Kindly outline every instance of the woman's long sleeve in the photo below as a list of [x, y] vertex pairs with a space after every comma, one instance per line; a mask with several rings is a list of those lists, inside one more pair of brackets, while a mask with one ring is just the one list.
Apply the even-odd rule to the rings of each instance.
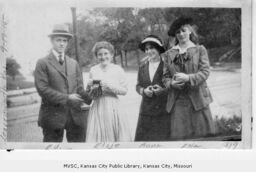
[[141, 76], [142, 78], [141, 73], [141, 68], [139, 68], [137, 76], [136, 90], [138, 94], [143, 95], [142, 92], [144, 88], [142, 87], [141, 82], [142, 79]]
[[199, 51], [199, 57], [198, 72], [191, 74], [189, 74], [189, 82], [192, 87], [197, 86], [206, 81], [209, 76], [210, 72], [210, 69], [208, 55], [206, 48], [204, 46], [200, 46]]
[[169, 88], [170, 87], [170, 83], [172, 80], [171, 71], [170, 73], [169, 65], [169, 61], [168, 54], [164, 53], [163, 55], [162, 53], [163, 65], [164, 65], [163, 68], [163, 76], [162, 81], [165, 87], [165, 88]]

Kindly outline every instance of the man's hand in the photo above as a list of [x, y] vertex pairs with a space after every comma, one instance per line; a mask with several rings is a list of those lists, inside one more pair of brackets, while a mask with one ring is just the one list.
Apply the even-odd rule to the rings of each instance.
[[80, 95], [76, 94], [71, 94], [68, 96], [68, 100], [72, 103], [76, 103], [75, 104], [79, 103], [79, 104], [83, 102], [83, 100]]

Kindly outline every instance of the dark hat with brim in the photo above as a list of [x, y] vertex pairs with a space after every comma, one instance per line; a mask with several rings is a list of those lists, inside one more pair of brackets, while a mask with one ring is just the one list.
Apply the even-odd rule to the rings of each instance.
[[176, 19], [172, 24], [169, 29], [168, 34], [170, 36], [176, 37], [175, 36], [175, 35], [177, 31], [178, 30], [183, 26], [187, 24], [191, 24], [190, 25], [193, 23], [193, 19], [188, 17], [181, 17], [177, 19]]
[[63, 24], [57, 24], [59, 25], [55, 25], [53, 30], [52, 33], [48, 35], [49, 37], [58, 36], [63, 36], [68, 38], [72, 38], [73, 36], [69, 31], [69, 29], [67, 25]]
[[165, 52], [165, 47], [164, 49], [163, 44], [160, 38], [154, 35], [148, 35], [147, 37], [142, 40], [139, 46], [140, 49], [145, 52], [145, 47], [147, 43], [151, 44], [152, 45], [158, 50], [160, 54], [164, 52]]

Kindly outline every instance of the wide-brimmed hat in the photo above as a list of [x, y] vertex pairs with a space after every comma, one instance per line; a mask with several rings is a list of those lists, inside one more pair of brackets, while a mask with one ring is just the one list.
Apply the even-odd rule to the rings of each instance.
[[179, 29], [183, 26], [187, 24], [191, 24], [189, 25], [193, 24], [193, 19], [189, 17], [181, 17], [177, 19], [171, 24], [171, 25], [168, 32], [168, 35], [171, 36], [175, 37], [175, 35], [178, 29]]
[[68, 25], [62, 24], [58, 24], [56, 25], [55, 25], [53, 29], [51, 34], [47, 35], [50, 37], [57, 36], [64, 36], [69, 38], [73, 38], [71, 37], [73, 36], [69, 31]]
[[154, 46], [158, 49], [159, 53], [161, 53], [165, 52], [165, 47], [164, 49], [163, 44], [160, 38], [154, 35], [148, 35], [148, 36], [144, 38], [141, 42], [139, 46], [140, 49], [145, 52], [145, 45], [148, 43], [152, 44]]

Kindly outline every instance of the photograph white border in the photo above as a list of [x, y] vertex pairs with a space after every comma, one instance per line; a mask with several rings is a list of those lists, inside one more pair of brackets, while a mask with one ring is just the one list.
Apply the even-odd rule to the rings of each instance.
[[[169, 7], [201, 7], [224, 8], [242, 8], [242, 61], [241, 84], [242, 88], [241, 92], [242, 98], [242, 141], [238, 141], [232, 142], [233, 141], [223, 142], [210, 141], [198, 142], [141, 142], [119, 143], [48, 143], [7, 142], [0, 142], [4, 149], [88, 149], [92, 148], [107, 149], [152, 148], [178, 148], [201, 149], [217, 149], [221, 148], [228, 149], [247, 149], [251, 148], [252, 136], [251, 128], [252, 128], [251, 122], [252, 106], [252, 52], [252, 18], [251, 14], [252, 14], [251, 8], [252, 2], [249, 0], [239, 1], [241, 0], [212, 0], [208, 1], [196, 0], [182, 0], [178, 1], [162, 0], [155, 1], [151, 0], [144, 0], [133, 2], [135, 1], [127, 1], [107, 0], [103, 1], [97, 0], [87, 0], [83, 1], [74, 1], [70, 2], [66, 1], [62, 2], [58, 1], [58, 3], [65, 3], [77, 6], [84, 6], [92, 8], [97, 7]], [[6, 109], [1, 110], [0, 132], [6, 137], [6, 129], [7, 125], [6, 120]], [[52, 3], [56, 5], [57, 1], [50, 1], [48, 0], [40, 3]], [[6, 100], [5, 93], [0, 97], [1, 101]], [[28, 0], [22, 0], [25, 2], [35, 3]], [[7, 7], [9, 2], [5, 1]], [[14, 2], [18, 4], [22, 2]]]

